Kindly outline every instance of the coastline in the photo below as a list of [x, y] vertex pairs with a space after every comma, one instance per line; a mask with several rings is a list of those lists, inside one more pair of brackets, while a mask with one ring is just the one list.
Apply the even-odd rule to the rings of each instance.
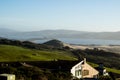
[[64, 43], [64, 46], [67, 46], [73, 49], [82, 49], [80, 50], [91, 49], [98, 48], [99, 50], [103, 50], [108, 52], [119, 53], [120, 55], [120, 45], [82, 45], [72, 44], [68, 44]]

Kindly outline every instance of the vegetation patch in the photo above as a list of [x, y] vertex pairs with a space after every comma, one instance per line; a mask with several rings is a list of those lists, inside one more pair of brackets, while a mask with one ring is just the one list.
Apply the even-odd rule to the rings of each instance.
[[54, 50], [56, 51], [50, 50], [41, 50], [29, 49], [15, 46], [5, 45], [0, 45], [0, 59], [1, 63], [3, 61], [40, 61], [41, 60], [46, 61], [58, 59], [59, 60], [76, 60], [76, 58], [70, 55], [67, 54], [70, 54], [64, 51], [62, 51]]

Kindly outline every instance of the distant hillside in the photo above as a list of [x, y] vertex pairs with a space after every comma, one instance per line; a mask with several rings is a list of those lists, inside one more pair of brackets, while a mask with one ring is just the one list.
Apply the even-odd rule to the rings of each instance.
[[118, 37], [120, 34], [120, 32], [87, 32], [81, 31], [67, 30], [44, 30], [38, 31], [24, 32], [13, 31], [8, 29], [1, 29], [0, 32], [0, 37], [10, 38], [11, 39], [26, 40], [37, 40], [50, 39], [65, 38], [75, 38], [90, 39], [99, 39], [114, 40], [120, 40], [120, 37]]
[[51, 40], [47, 42], [43, 43], [44, 44], [52, 46], [57, 48], [61, 48], [65, 46], [64, 45], [63, 42], [62, 42], [58, 40], [54, 40], [56, 39], [52, 40]]
[[57, 59], [62, 60], [76, 60], [76, 58], [72, 56], [68, 53], [67, 52], [54, 50], [55, 51], [51, 50], [33, 50], [20, 47], [7, 45], [0, 45], [0, 62], [5, 61], [41, 61], [42, 59], [42, 61], [57, 60]]
[[19, 32], [14, 30], [4, 28], [0, 28], [0, 33], [10, 33]]
[[42, 49], [63, 49], [64, 47], [70, 45], [68, 44], [64, 45], [66, 44], [61, 41], [54, 39], [46, 42], [42, 44], [39, 44], [28, 41], [22, 41], [9, 39], [3, 38], [1, 36], [0, 40], [0, 44], [7, 45], [12, 45], [26, 48], [33, 49], [41, 50]]
[[0, 28], [0, 37], [13, 39], [13, 38], [17, 37], [14, 35], [19, 33], [19, 31], [17, 31], [9, 29], [4, 28]]
[[48, 45], [44, 44], [38, 44], [27, 41], [12, 40], [3, 38], [1, 38], [0, 41], [0, 61], [32, 61], [36, 60], [35, 61], [43, 60], [47, 61], [45, 60], [55, 60], [53, 59], [57, 60], [55, 59], [66, 60], [76, 60], [76, 58], [68, 52], [64, 51], [60, 50], [62, 51], [57, 50], [57, 48], [52, 47]]
[[49, 49], [53, 48], [53, 47], [43, 44], [39, 44], [33, 43], [29, 41], [22, 41], [9, 39], [4, 38], [0, 38], [0, 44], [6, 45], [10, 45], [22, 47], [32, 49], [38, 49], [36, 50], [45, 49]]

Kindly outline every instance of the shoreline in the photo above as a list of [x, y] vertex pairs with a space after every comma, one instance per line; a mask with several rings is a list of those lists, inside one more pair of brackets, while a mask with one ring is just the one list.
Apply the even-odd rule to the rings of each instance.
[[91, 49], [98, 48], [99, 50], [103, 50], [108, 52], [119, 53], [120, 55], [120, 45], [82, 45], [78, 44], [80, 45], [76, 44], [64, 44], [64, 46], [67, 46], [73, 49], [82, 49], [80, 50]]

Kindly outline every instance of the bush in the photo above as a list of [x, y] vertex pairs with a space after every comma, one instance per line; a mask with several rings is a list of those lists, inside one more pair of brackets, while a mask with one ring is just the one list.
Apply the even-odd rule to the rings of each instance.
[[109, 76], [100, 76], [98, 80], [114, 80]]

